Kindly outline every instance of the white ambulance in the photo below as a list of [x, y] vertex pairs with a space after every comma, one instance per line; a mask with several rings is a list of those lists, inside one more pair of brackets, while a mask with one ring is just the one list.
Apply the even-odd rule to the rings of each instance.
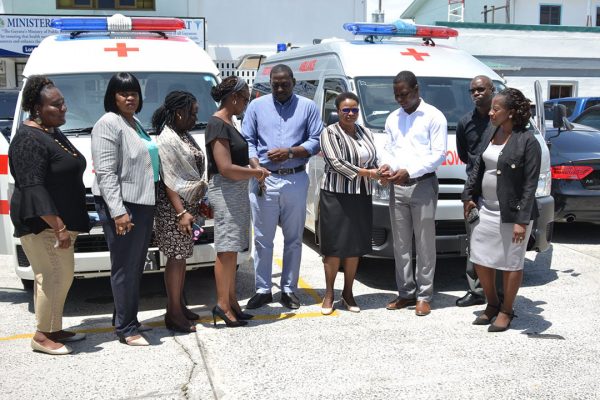
[[[421, 97], [442, 111], [447, 118], [449, 131], [446, 161], [437, 171], [440, 187], [436, 219], [436, 243], [438, 256], [466, 255], [466, 232], [463, 217], [463, 207], [460, 197], [466, 179], [465, 166], [459, 159], [456, 149], [455, 131], [458, 120], [474, 107], [469, 92], [470, 82], [476, 75], [488, 75], [499, 89], [504, 87], [502, 78], [484, 64], [465, 52], [449, 46], [434, 43], [433, 39], [444, 39], [459, 35], [456, 30], [438, 26], [418, 26], [400, 21], [394, 24], [349, 23], [343, 27], [356, 35], [364, 36], [364, 40], [348, 41], [340, 39], [326, 39], [317, 44], [282, 52], [267, 58], [258, 71], [253, 88], [253, 98], [270, 92], [269, 73], [274, 64], [284, 63], [292, 68], [296, 82], [295, 92], [315, 101], [320, 109], [324, 124], [328, 125], [338, 120], [334, 100], [339, 93], [350, 90], [360, 98], [360, 113], [358, 122], [374, 132], [376, 140], [380, 141], [387, 116], [398, 107], [393, 94], [393, 79], [401, 70], [410, 70], [417, 76]], [[549, 153], [541, 132], [535, 127], [537, 137], [542, 147], [542, 166], [536, 195], [541, 214], [532, 233], [529, 248], [541, 251], [548, 248], [552, 233], [554, 202], [550, 194], [551, 179]], [[371, 256], [393, 258], [393, 245], [388, 208], [389, 189], [377, 184], [373, 195], [374, 215], [372, 236], [373, 250]], [[316, 233], [319, 219], [319, 184], [323, 173], [324, 161], [321, 155], [309, 159], [310, 184], [307, 205], [306, 228]], [[402, 39], [383, 39], [400, 35]]]
[[[45, 38], [32, 53], [23, 72], [24, 78], [41, 73], [52, 79], [65, 97], [68, 109], [66, 123], [61, 129], [88, 160], [83, 182], [87, 189], [87, 207], [93, 227], [90, 233], [80, 235], [75, 242], [75, 277], [81, 278], [110, 275], [110, 264], [108, 248], [95, 211], [91, 188], [94, 177], [90, 145], [90, 135], [93, 125], [104, 113], [103, 102], [106, 86], [113, 73], [122, 71], [131, 72], [139, 79], [143, 94], [143, 108], [138, 117], [146, 129], [151, 132], [151, 116], [171, 90], [186, 90], [194, 94], [199, 104], [198, 121], [192, 133], [199, 145], [204, 149], [204, 130], [207, 120], [218, 107], [210, 95], [210, 89], [218, 83], [218, 70], [206, 52], [187, 37], [176, 35], [176, 30], [182, 29], [184, 22], [178, 19], [154, 18], [132, 18], [116, 15], [112, 17], [88, 18], [61, 18], [52, 22], [53, 27], [60, 29], [62, 33]], [[13, 238], [13, 230], [9, 215], [9, 206], [13, 183], [7, 166], [8, 142], [0, 137], [0, 254], [10, 255], [18, 275], [26, 286], [30, 286], [34, 275], [18, 239]], [[193, 255], [188, 261], [188, 269], [214, 265], [216, 254], [214, 249], [212, 220], [208, 220], [203, 232], [196, 242]], [[150, 248], [145, 270], [158, 271], [164, 267], [166, 260], [155, 248]], [[20, 109], [20, 96], [11, 134], [27, 116]], [[238, 262], [249, 259], [251, 253], [249, 249], [239, 255]]]

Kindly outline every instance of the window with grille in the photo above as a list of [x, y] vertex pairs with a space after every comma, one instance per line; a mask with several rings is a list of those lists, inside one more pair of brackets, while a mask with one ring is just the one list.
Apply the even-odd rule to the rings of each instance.
[[57, 8], [60, 9], [113, 9], [118, 10], [118, 9], [141, 10], [155, 10], [155, 0], [56, 0]]
[[540, 5], [540, 25], [561, 25], [561, 5]]

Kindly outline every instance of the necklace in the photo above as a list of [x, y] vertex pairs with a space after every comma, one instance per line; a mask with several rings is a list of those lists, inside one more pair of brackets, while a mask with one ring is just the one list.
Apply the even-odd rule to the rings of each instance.
[[65, 151], [70, 154], [74, 157], [78, 157], [78, 154], [74, 147], [73, 147], [67, 139], [67, 146], [66, 146], [60, 141], [56, 138], [56, 133], [55, 131], [51, 131], [46, 127], [34, 121], [31, 121], [34, 123], [42, 130], [47, 134]]
[[54, 141], [65, 151], [70, 154], [74, 157], [78, 157], [77, 151], [75, 149], [68, 141], [66, 142], [67, 146], [60, 141], [53, 135], [51, 134], [53, 138]]

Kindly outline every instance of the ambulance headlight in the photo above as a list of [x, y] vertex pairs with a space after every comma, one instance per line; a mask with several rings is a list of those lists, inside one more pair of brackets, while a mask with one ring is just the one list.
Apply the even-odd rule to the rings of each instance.
[[548, 171], [541, 171], [538, 181], [536, 192], [536, 197], [543, 197], [551, 195], [551, 186], [552, 182], [551, 171], [547, 170]]
[[382, 185], [377, 181], [373, 181], [373, 199], [377, 201], [385, 202], [389, 201], [390, 195], [390, 189], [389, 185]]

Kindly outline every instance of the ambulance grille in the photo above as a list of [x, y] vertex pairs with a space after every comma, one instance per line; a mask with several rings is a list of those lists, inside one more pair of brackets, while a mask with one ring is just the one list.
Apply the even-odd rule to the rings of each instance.
[[372, 246], [377, 247], [382, 246], [386, 241], [387, 237], [387, 233], [385, 229], [383, 228], [376, 228], [372, 229]]
[[466, 231], [465, 222], [462, 220], [445, 220], [441, 221], [435, 221], [436, 236], [446, 236], [465, 235]]
[[101, 252], [108, 251], [108, 246], [105, 240], [104, 235], [84, 235], [86, 234], [78, 236], [74, 246], [75, 253], [80, 253]]
[[20, 267], [27, 267], [31, 264], [30, 263], [21, 245], [17, 245], [16, 247], [16, 251], [18, 264]]

